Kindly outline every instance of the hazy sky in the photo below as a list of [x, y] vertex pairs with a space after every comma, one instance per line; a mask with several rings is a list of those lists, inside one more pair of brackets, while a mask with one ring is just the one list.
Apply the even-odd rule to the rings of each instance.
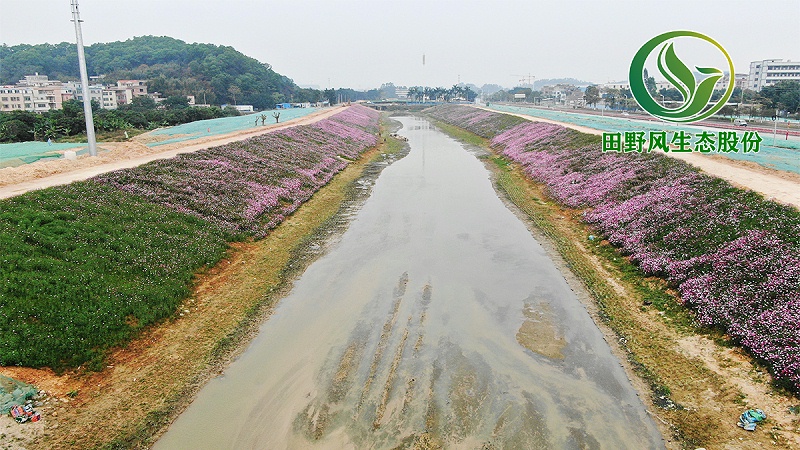
[[[408, 0], [296, 0], [272, 1], [260, 0], [80, 0], [85, 44], [115, 41], [143, 35], [166, 35], [186, 41], [231, 46], [245, 54], [272, 65], [275, 70], [294, 79], [301, 86], [371, 88], [390, 81], [398, 85], [433, 85], [450, 86], [460, 81], [481, 85], [488, 82], [513, 87], [523, 75], [531, 74], [538, 79], [572, 77], [598, 83], [625, 80], [632, 56], [645, 41], [663, 32], [681, 29], [699, 31], [716, 39], [731, 54], [737, 72], [748, 72], [749, 61], [776, 58], [800, 61], [800, 0], [677, 0], [665, 1], [557, 0], [486, 0], [482, 1]], [[0, 41], [5, 44], [75, 42], [69, 0], [0, 0]], [[691, 57], [691, 49], [677, 49], [680, 55]]]

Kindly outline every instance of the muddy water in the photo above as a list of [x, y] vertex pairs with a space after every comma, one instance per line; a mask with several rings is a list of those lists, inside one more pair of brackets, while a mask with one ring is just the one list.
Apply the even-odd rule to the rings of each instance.
[[417, 118], [399, 118], [412, 149], [408, 156], [385, 169], [375, 184], [372, 194], [337, 244], [304, 273], [243, 355], [223, 375], [211, 381], [156, 445], [156, 449], [389, 448], [522, 448], [631, 449], [663, 448], [662, 439], [601, 334], [556, 267], [519, 219], [497, 198], [484, 165], [463, 146]]

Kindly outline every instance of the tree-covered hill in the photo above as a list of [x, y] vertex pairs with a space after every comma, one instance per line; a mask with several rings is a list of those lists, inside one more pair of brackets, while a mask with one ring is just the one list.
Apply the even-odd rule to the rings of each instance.
[[[176, 95], [195, 95], [198, 101], [214, 104], [230, 103], [251, 104], [260, 109], [271, 108], [276, 103], [286, 101], [318, 101], [321, 97], [320, 91], [298, 88], [291, 79], [272, 70], [271, 66], [241, 53], [230, 47], [196, 43], [189, 44], [171, 37], [142, 36], [123, 41], [93, 44], [85, 48], [89, 75], [105, 75], [103, 83], [112, 83], [119, 79], [147, 79], [150, 92], [158, 92], [166, 97]], [[79, 79], [76, 47], [73, 43], [64, 42], [59, 44], [0, 46], [0, 84], [14, 84], [23, 77], [37, 72], [63, 81]]]

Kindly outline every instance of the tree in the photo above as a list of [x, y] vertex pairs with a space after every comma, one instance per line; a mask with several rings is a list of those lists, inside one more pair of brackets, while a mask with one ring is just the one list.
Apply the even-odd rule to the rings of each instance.
[[653, 77], [650, 77], [646, 68], [645, 67], [643, 74], [645, 85], [649, 93], [653, 96], [655, 96], [657, 92], [657, 85]]
[[602, 96], [606, 105], [611, 108], [615, 108], [617, 101], [621, 96], [620, 90], [612, 88], [607, 88]]
[[134, 109], [149, 110], [153, 110], [158, 106], [154, 99], [149, 96], [136, 96], [131, 100], [130, 104], [126, 105], [122, 105], [118, 108], [121, 110]]
[[678, 90], [674, 88], [669, 89], [661, 89], [659, 92], [660, 95], [663, 95], [665, 100], [680, 102], [685, 100], [682, 95]]
[[175, 95], [177, 96], [171, 96], [164, 100], [163, 105], [168, 109], [185, 109], [189, 107], [188, 98], [185, 96]]
[[415, 86], [412, 87], [408, 89], [408, 98], [419, 101], [420, 98], [422, 94], [420, 93], [422, 92], [420, 88]]
[[584, 99], [587, 105], [595, 105], [600, 99], [600, 95], [598, 87], [594, 85], [587, 87], [584, 95]]
[[18, 118], [14, 118], [0, 123], [0, 142], [20, 142], [33, 140], [33, 128], [30, 127], [24, 122]]
[[325, 89], [323, 92], [324, 97], [327, 99], [330, 105], [333, 105], [337, 103], [336, 92], [334, 89], [330, 88], [329, 89]]
[[472, 102], [476, 99], [477, 95], [470, 87], [466, 87], [463, 91], [463, 94], [465, 98], [468, 102]]
[[382, 98], [386, 99], [395, 98], [397, 97], [395, 85], [390, 82], [389, 83], [385, 83], [381, 85], [380, 90]]
[[[288, 98], [298, 95], [300, 89], [291, 79], [275, 72], [270, 65], [244, 55], [230, 47], [196, 43], [190, 44], [169, 37], [141, 36], [122, 42], [98, 43], [86, 47], [87, 62], [90, 75], [106, 74], [106, 80], [135, 79], [147, 80], [150, 92], [159, 92], [165, 97], [180, 95], [194, 95], [204, 99], [203, 103], [217, 103], [233, 97], [228, 91], [231, 86], [236, 85], [242, 92], [235, 95], [237, 102], [252, 104], [257, 108], [273, 107], [272, 94], [280, 94]], [[0, 85], [11, 84], [25, 76], [37, 72], [62, 81], [70, 81], [79, 79], [76, 47], [66, 42], [54, 45], [49, 44], [6, 46], [0, 46]], [[300, 95], [308, 97], [308, 92]]]
[[232, 85], [228, 88], [228, 92], [233, 98], [233, 104], [236, 105], [236, 96], [241, 94], [242, 93], [241, 89], [237, 86], [236, 85]]
[[785, 110], [789, 113], [795, 113], [800, 112], [800, 82], [796, 81], [781, 81], [773, 85], [764, 87], [760, 92], [763, 104], [771, 109], [778, 109]]

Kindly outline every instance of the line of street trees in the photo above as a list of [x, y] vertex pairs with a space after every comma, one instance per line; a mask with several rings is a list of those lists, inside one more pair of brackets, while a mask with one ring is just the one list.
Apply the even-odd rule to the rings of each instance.
[[[800, 81], [782, 81], [773, 85], [765, 87], [757, 91], [735, 87], [727, 105], [720, 110], [720, 114], [724, 116], [744, 115], [764, 117], [772, 117], [777, 109], [779, 116], [799, 118], [800, 114]], [[605, 88], [601, 90], [598, 86], [588, 86], [585, 92], [584, 99], [587, 105], [595, 105], [602, 100], [606, 106], [613, 109], [635, 107], [635, 102], [629, 89], [613, 89]], [[656, 90], [655, 81], [646, 84], [655, 99], [666, 102], [684, 102], [683, 95], [675, 88]], [[712, 96], [711, 101], [718, 100], [724, 94], [724, 90], [716, 90]]]
[[470, 102], [474, 101], [478, 94], [473, 91], [469, 86], [455, 85], [449, 89], [442, 87], [435, 87], [437, 88], [415, 86], [408, 89], [408, 95], [411, 99], [419, 101], [425, 100], [434, 101], [452, 101], [458, 99]]
[[[746, 89], [734, 88], [727, 105], [719, 111], [719, 115], [728, 116], [773, 117], [777, 109], [779, 117], [800, 119], [800, 81], [782, 81], [770, 86], [765, 87], [759, 91]], [[608, 88], [593, 85], [586, 87], [583, 98], [586, 105], [594, 106], [602, 102], [606, 108], [624, 110], [633, 110], [639, 108], [630, 90], [625, 88], [620, 89]], [[528, 88], [519, 87], [509, 90], [502, 90], [494, 93], [487, 97], [488, 101], [508, 102], [515, 101], [514, 94], [525, 94], [525, 102], [534, 103], [543, 97], [542, 93]], [[645, 84], [653, 97], [660, 102], [683, 102], [683, 97], [677, 89], [657, 89], [655, 81], [652, 77], [648, 77]], [[710, 100], [718, 100], [724, 94], [724, 90], [716, 90]]]

